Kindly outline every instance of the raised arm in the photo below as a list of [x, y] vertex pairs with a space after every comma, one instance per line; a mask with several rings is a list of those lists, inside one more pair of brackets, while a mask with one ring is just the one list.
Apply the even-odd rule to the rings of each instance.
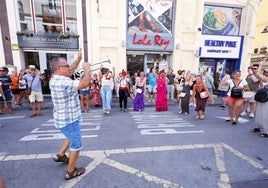
[[78, 55], [76, 59], [72, 64], [70, 67], [72, 71], [75, 71], [77, 69], [80, 62], [82, 58], [82, 50], [80, 47]]
[[261, 72], [262, 70], [262, 68], [264, 64], [268, 59], [268, 58], [264, 58], [259, 64], [259, 66], [257, 70], [257, 77], [259, 78], [264, 82], [268, 82], [268, 77], [264, 76]]

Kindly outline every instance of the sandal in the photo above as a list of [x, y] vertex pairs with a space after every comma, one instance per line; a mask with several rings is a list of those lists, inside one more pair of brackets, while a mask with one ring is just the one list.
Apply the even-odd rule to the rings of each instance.
[[41, 113], [37, 113], [37, 116], [42, 116], [44, 115], [40, 112]]
[[62, 156], [58, 154], [57, 153], [56, 157], [55, 157], [52, 159], [56, 162], [62, 162], [68, 164], [69, 163], [69, 159], [66, 155]]
[[232, 122], [234, 120], [232, 119], [228, 119], [224, 121], [228, 122]]
[[201, 116], [200, 114], [200, 118], [202, 121], [205, 117], [206, 116], [202, 114]]
[[38, 114], [35, 113], [31, 115], [28, 117], [32, 118], [36, 116]]
[[85, 168], [81, 167], [82, 168], [76, 168], [76, 166], [72, 172], [68, 172], [68, 170], [65, 175], [65, 180], [69, 180], [79, 176], [83, 174], [85, 172]]
[[259, 135], [261, 136], [260, 137], [264, 138], [268, 138], [268, 134], [264, 133]]
[[236, 121], [231, 121], [233, 122], [230, 124], [235, 125], [238, 123]]
[[253, 129], [252, 128], [251, 132], [256, 133], [256, 132], [260, 132], [261, 131], [259, 127], [257, 127]]

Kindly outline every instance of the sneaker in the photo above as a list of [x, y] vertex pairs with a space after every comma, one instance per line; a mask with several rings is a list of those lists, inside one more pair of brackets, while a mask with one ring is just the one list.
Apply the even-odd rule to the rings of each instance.
[[252, 118], [256, 117], [255, 116], [254, 113], [250, 113], [249, 117]]
[[243, 112], [239, 115], [242, 116], [246, 116], [248, 114], [245, 112]]

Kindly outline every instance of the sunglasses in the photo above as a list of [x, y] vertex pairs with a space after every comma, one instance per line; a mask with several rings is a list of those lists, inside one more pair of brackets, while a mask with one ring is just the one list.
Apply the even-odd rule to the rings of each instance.
[[70, 65], [60, 65], [62, 66], [57, 66], [60, 67], [70, 67]]
[[4, 72], [6, 70], [0, 70], [0, 72]]
[[257, 68], [250, 68], [253, 70], [257, 70]]

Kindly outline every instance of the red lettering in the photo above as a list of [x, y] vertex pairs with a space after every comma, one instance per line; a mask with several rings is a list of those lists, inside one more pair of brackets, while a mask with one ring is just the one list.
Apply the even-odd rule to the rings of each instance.
[[[148, 37], [148, 35], [146, 34], [143, 35], [145, 36], [138, 38], [136, 33], [134, 33], [133, 38], [132, 44], [133, 43], [135, 45], [144, 45], [148, 46], [152, 45], [152, 41], [146, 37]], [[157, 34], [155, 34], [154, 39], [154, 45], [159, 46], [164, 46], [164, 50], [165, 49], [169, 46], [170, 42], [170, 40], [165, 40], [161, 35]]]
[[163, 49], [166, 49], [170, 43], [170, 40], [166, 40], [161, 37], [160, 35], [156, 34], [154, 38], [154, 44], [160, 46], [165, 45], [165, 48]]
[[134, 32], [133, 40], [133, 44], [144, 45], [151, 45], [151, 40], [147, 39], [147, 34], [144, 35], [142, 39], [135, 39], [137, 38], [137, 34], [135, 33]]

